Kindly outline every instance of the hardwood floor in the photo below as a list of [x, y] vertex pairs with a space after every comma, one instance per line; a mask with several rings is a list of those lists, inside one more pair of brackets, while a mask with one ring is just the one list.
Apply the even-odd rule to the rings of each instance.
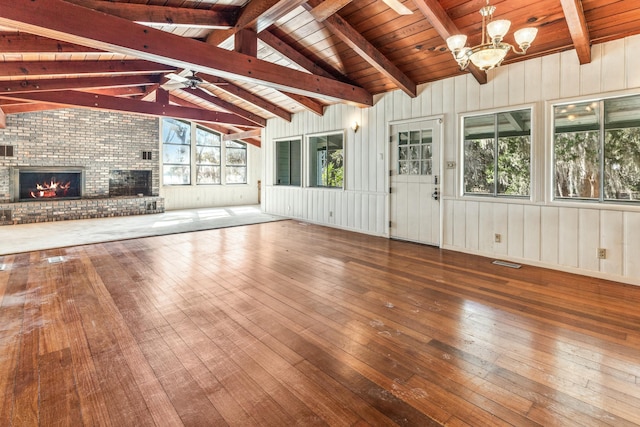
[[[236, 426], [403, 425], [640, 426], [640, 288], [526, 266], [519, 270], [492, 265], [489, 259], [290, 221], [281, 222], [59, 249], [0, 257], [1, 322], [0, 387], [0, 425], [7, 426], [148, 426]], [[64, 256], [62, 263], [49, 263], [48, 257]]]

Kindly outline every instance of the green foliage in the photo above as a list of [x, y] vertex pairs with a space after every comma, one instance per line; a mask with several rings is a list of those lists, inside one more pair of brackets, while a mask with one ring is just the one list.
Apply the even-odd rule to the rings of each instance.
[[526, 136], [498, 138], [497, 175], [496, 171], [495, 142], [493, 138], [470, 140], [465, 141], [464, 165], [465, 193], [523, 196], [529, 195], [530, 191], [530, 138]]
[[343, 185], [344, 172], [343, 159], [343, 150], [339, 149], [330, 153], [326, 166], [322, 172], [322, 184], [328, 187], [342, 187]]

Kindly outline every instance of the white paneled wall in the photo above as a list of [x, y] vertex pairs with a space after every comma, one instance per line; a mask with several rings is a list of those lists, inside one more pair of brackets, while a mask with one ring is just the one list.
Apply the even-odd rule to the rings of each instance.
[[[291, 123], [278, 119], [269, 120], [263, 139], [264, 179], [264, 208], [267, 212], [377, 235], [388, 235], [389, 204], [388, 188], [389, 154], [388, 133], [390, 122], [417, 118], [444, 117], [442, 144], [445, 161], [456, 161], [456, 169], [442, 169], [443, 248], [451, 249], [640, 284], [640, 207], [553, 202], [550, 189], [552, 136], [549, 125], [550, 105], [555, 101], [635, 93], [640, 93], [640, 35], [592, 47], [592, 63], [580, 66], [574, 50], [501, 67], [490, 72], [488, 84], [480, 85], [468, 74], [420, 86], [414, 100], [399, 90], [375, 98], [375, 106], [365, 109], [341, 105], [328, 107], [323, 118], [308, 112], [296, 114]], [[524, 106], [534, 106], [533, 177], [531, 200], [510, 200], [460, 196], [461, 162], [459, 124], [460, 114]], [[282, 187], [274, 186], [274, 139], [282, 138], [347, 129], [345, 145], [345, 190]], [[354, 134], [348, 127], [356, 119], [362, 127]], [[607, 249], [607, 258], [603, 260], [597, 258], [597, 248]], [[495, 242], [495, 234], [501, 234], [501, 242]]]

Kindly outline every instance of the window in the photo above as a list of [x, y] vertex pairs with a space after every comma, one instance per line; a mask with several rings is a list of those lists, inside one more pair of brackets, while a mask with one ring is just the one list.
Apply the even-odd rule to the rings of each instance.
[[560, 105], [554, 106], [554, 194], [556, 199], [603, 201], [637, 201], [640, 197], [640, 95], [627, 97]]
[[530, 192], [531, 172], [531, 109], [519, 110], [464, 118], [464, 193], [476, 195], [523, 197], [529, 196]]
[[247, 184], [247, 148], [246, 144], [234, 141], [226, 141], [223, 145], [221, 135], [214, 131], [191, 123], [173, 119], [162, 119], [163, 171], [163, 185], [191, 185], [193, 180], [198, 185], [225, 184]]
[[196, 126], [196, 184], [221, 184], [221, 139], [219, 134]]
[[344, 133], [340, 133], [309, 137], [309, 186], [316, 187], [342, 188], [344, 176], [344, 154], [343, 145]]
[[432, 130], [405, 131], [398, 134], [398, 170], [400, 175], [432, 175]]
[[246, 144], [240, 143], [233, 141], [227, 141], [226, 144], [226, 182], [228, 184], [232, 184], [247, 183], [247, 151]]
[[292, 140], [276, 141], [276, 180], [275, 185], [282, 185], [301, 186], [301, 140], [299, 139]]
[[162, 124], [163, 160], [163, 181], [164, 185], [189, 185], [191, 182], [191, 171], [190, 167], [191, 161], [191, 126], [189, 123], [171, 119], [163, 119]]

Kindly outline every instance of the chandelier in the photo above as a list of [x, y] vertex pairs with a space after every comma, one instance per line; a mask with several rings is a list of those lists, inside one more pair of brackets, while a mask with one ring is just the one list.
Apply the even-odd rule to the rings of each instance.
[[519, 55], [524, 55], [537, 35], [537, 28], [530, 27], [520, 29], [514, 33], [515, 40], [519, 47], [520, 51], [510, 44], [502, 42], [512, 23], [508, 20], [493, 20], [493, 14], [497, 8], [490, 5], [488, 0], [486, 0], [486, 5], [479, 10], [482, 17], [482, 44], [471, 47], [466, 47], [467, 35], [453, 35], [446, 40], [449, 49], [462, 70], [466, 69], [471, 61], [479, 70], [487, 71], [500, 65], [510, 50]]

